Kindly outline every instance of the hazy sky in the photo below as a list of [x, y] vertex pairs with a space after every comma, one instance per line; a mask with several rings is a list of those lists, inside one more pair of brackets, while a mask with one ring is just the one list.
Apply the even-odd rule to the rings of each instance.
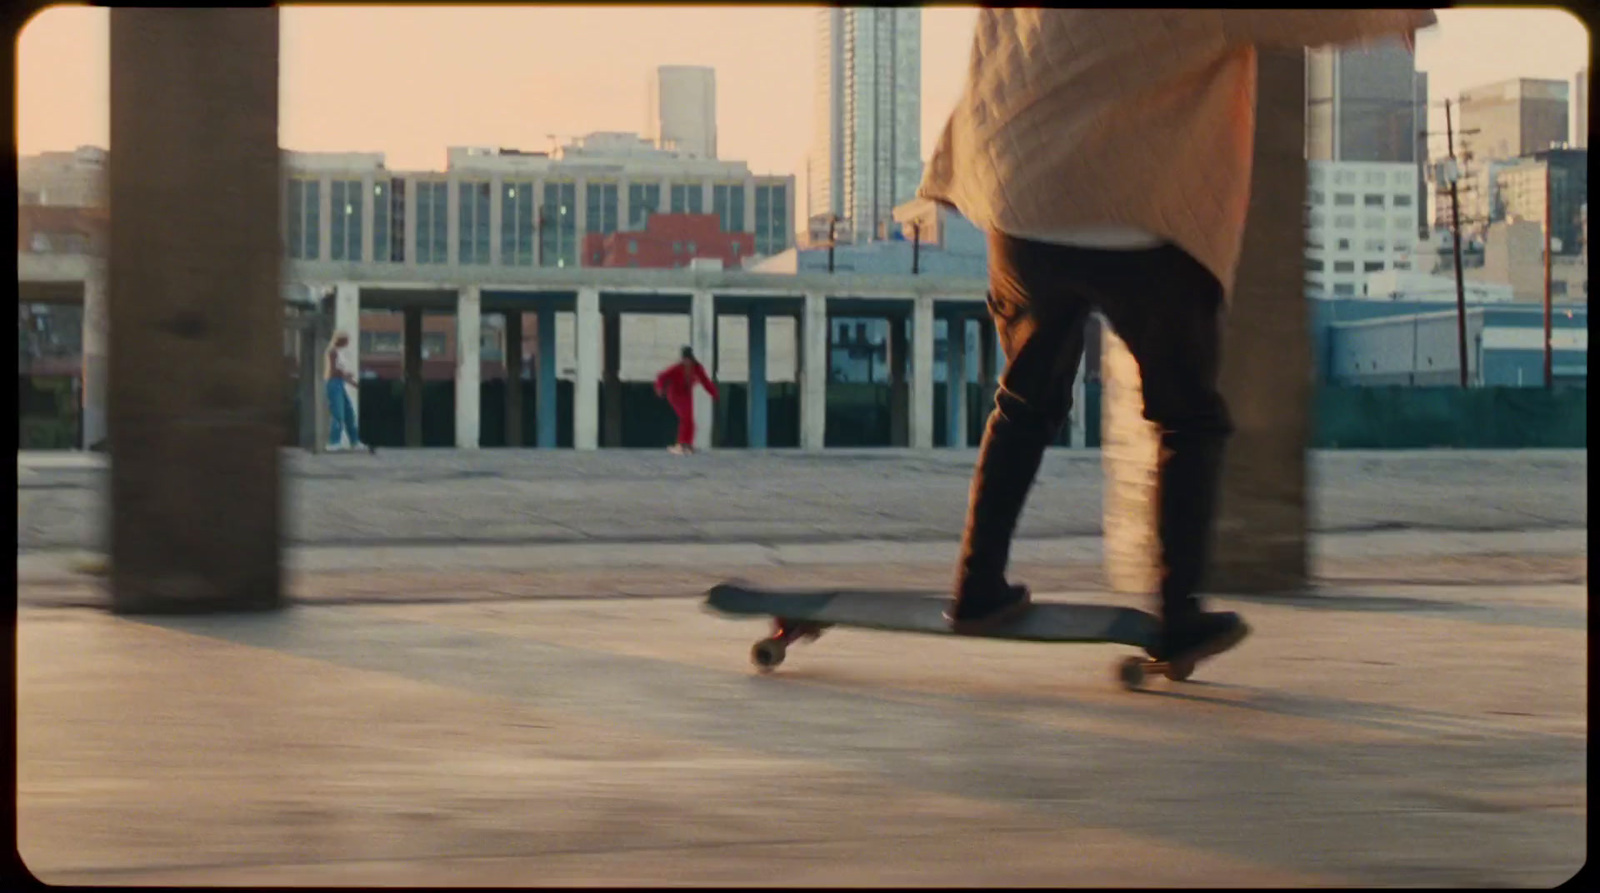
[[[280, 144], [289, 149], [320, 151], [383, 151], [394, 169], [443, 169], [447, 145], [484, 145], [545, 150], [551, 134], [565, 137], [601, 130], [643, 130], [648, 73], [657, 64], [703, 64], [716, 67], [720, 156], [748, 161], [755, 173], [800, 173], [812, 134], [814, 7], [662, 7], [283, 7]], [[18, 44], [18, 143], [21, 154], [108, 143], [108, 9], [53, 6], [26, 25]], [[1429, 73], [1432, 98], [1437, 101], [1473, 85], [1518, 76], [1568, 79], [1588, 62], [1588, 34], [1580, 22], [1562, 10], [1441, 10], [1439, 26], [1418, 36], [1418, 68]], [[975, 12], [971, 7], [938, 7], [924, 10], [922, 147], [925, 157], [962, 87]]]

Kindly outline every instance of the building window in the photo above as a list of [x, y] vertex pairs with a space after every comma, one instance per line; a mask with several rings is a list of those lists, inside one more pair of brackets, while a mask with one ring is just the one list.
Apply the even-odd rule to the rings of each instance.
[[1393, 224], [1396, 229], [1406, 230], [1415, 222], [1406, 216], [1397, 216], [1393, 218]]
[[330, 259], [359, 262], [362, 258], [362, 246], [363, 190], [361, 181], [334, 180], [330, 184]]
[[782, 184], [757, 185], [755, 192], [755, 253], [760, 256], [769, 256], [785, 249], [788, 245], [789, 216], [786, 204], [786, 187]]
[[1370, 171], [1366, 173], [1365, 184], [1370, 186], [1375, 185], [1380, 186], [1384, 185], [1387, 179], [1387, 175], [1382, 171]]
[[533, 182], [522, 181], [503, 183], [501, 189], [501, 265], [522, 266], [533, 266], [535, 258], [534, 243], [536, 226], [535, 189]]
[[585, 230], [586, 234], [608, 234], [618, 231], [618, 186], [614, 183], [587, 183], [585, 193], [586, 213]]
[[1309, 193], [1310, 204], [1315, 205], [1321, 205], [1325, 203], [1326, 197], [1324, 192], [1314, 190]]
[[687, 244], [686, 249], [689, 254], [693, 255], [697, 253], [697, 243], [691, 240]]
[[1568, 292], [1568, 283], [1564, 280], [1556, 279], [1552, 279], [1551, 284], [1551, 292], [1552, 296], [1565, 297]]
[[1395, 261], [1392, 266], [1394, 270], [1410, 270], [1412, 267], [1411, 263], [1407, 261]]
[[405, 215], [404, 211], [405, 184], [403, 179], [397, 178], [385, 181], [381, 180], [375, 183], [373, 196], [374, 208], [373, 216], [374, 228], [374, 261], [387, 262], [403, 263], [405, 259]]
[[671, 249], [674, 254], [681, 253], [682, 249], [682, 243], [679, 241], [673, 241], [671, 244]]
[[422, 340], [422, 355], [424, 359], [445, 355], [447, 351], [447, 341], [445, 333], [439, 332], [425, 333]]
[[641, 184], [635, 183], [629, 185], [629, 221], [628, 228], [635, 231], [645, 229], [650, 215], [660, 211], [661, 205], [660, 184]]
[[1387, 243], [1382, 239], [1367, 239], [1364, 244], [1364, 249], [1369, 252], [1380, 252], [1384, 250]]
[[1354, 273], [1354, 261], [1335, 261], [1333, 269], [1333, 273]]
[[713, 212], [718, 216], [720, 231], [727, 233], [739, 232], [743, 230], [745, 213], [744, 202], [744, 184], [716, 184], [713, 188]]
[[288, 181], [287, 208], [287, 237], [289, 256], [294, 259], [318, 260], [320, 249], [320, 181], [299, 178]]
[[627, 246], [627, 253], [631, 255], [637, 255], [638, 251], [638, 245], [637, 240], [629, 239]]
[[547, 267], [578, 267], [578, 246], [576, 224], [576, 185], [570, 182], [551, 182], [544, 185], [544, 200], [541, 217], [540, 240], [540, 265]]
[[1383, 208], [1385, 204], [1384, 196], [1380, 194], [1369, 194], [1364, 196], [1363, 201], [1365, 207], [1372, 208]]
[[1324, 260], [1307, 258], [1305, 261], [1305, 271], [1310, 272], [1323, 272], [1325, 268]]
[[1353, 284], [1345, 283], [1337, 283], [1332, 286], [1332, 291], [1335, 296], [1353, 296], [1355, 293], [1355, 288]]
[[1411, 195], [1405, 194], [1396, 194], [1392, 196], [1392, 205], [1397, 208], [1404, 207], [1411, 207], [1413, 203]]
[[1385, 268], [1385, 263], [1382, 261], [1368, 261], [1363, 264], [1363, 272], [1382, 272]]
[[693, 214], [703, 213], [703, 189], [700, 183], [679, 183], [671, 185], [671, 213], [678, 214], [688, 213]]
[[1334, 205], [1342, 207], [1351, 206], [1355, 206], [1355, 195], [1351, 193], [1336, 193], [1334, 197]]
[[1383, 218], [1379, 217], [1368, 217], [1363, 219], [1363, 228], [1369, 230], [1380, 230], [1385, 228], [1385, 222]]
[[449, 183], [442, 181], [417, 182], [416, 237], [416, 261], [420, 264], [446, 264], [448, 260], [448, 197]]
[[458, 263], [465, 265], [481, 265], [490, 263], [490, 218], [491, 184], [485, 181], [463, 181], [458, 183]]
[[1311, 212], [1308, 217], [1309, 226], [1313, 228], [1322, 228], [1325, 222], [1325, 218], [1322, 214], [1315, 212]]
[[1341, 251], [1348, 251], [1351, 247], [1351, 241], [1348, 239], [1337, 239], [1337, 249]]

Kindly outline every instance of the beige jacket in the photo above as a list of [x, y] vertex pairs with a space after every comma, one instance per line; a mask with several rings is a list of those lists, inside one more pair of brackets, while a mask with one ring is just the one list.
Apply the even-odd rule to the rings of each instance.
[[1431, 10], [1202, 10], [985, 8], [979, 12], [966, 87], [929, 161], [919, 196], [954, 206], [978, 227], [1015, 235], [1056, 232], [1101, 225], [1136, 227], [1168, 239], [1202, 262], [1232, 292], [1249, 200], [1254, 130], [1257, 46], [1302, 48], [1399, 36], [1435, 23]]

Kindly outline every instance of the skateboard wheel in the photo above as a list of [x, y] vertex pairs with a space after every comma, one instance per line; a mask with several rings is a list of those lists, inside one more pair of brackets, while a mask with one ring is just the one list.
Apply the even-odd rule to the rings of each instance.
[[1118, 667], [1118, 678], [1127, 689], [1136, 689], [1141, 686], [1145, 678], [1144, 659], [1130, 656], [1122, 661]]
[[763, 639], [753, 646], [751, 652], [751, 661], [761, 673], [770, 672], [784, 661], [786, 654], [786, 646], [782, 641], [775, 639]]
[[1172, 663], [1168, 665], [1165, 674], [1170, 681], [1182, 682], [1188, 680], [1192, 674], [1195, 668], [1195, 664], [1191, 661], [1183, 661], [1185, 662]]

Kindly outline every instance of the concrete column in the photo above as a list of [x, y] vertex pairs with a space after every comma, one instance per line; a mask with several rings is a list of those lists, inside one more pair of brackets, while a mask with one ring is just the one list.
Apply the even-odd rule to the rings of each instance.
[[907, 384], [909, 365], [909, 353], [905, 317], [892, 315], [887, 321], [889, 332], [887, 346], [890, 389], [890, 413], [891, 445], [898, 447], [909, 447], [908, 412], [910, 403]]
[[1310, 301], [1281, 299], [1303, 290], [1304, 233], [1301, 226], [1307, 171], [1304, 159], [1304, 53], [1298, 51], [1262, 52], [1259, 58], [1259, 85], [1252, 195], [1239, 272], [1229, 313], [1224, 317], [1221, 384], [1236, 430], [1227, 448], [1209, 589], [1225, 592], [1295, 591], [1309, 580], [1307, 450], [1311, 439], [1315, 373], [1309, 321]]
[[603, 369], [601, 399], [603, 408], [602, 445], [608, 448], [620, 448], [622, 444], [623, 407], [620, 374], [621, 344], [621, 315], [619, 311], [602, 311], [603, 347], [602, 351]]
[[914, 449], [931, 449], [933, 444], [934, 307], [932, 296], [921, 296], [914, 299], [913, 310], [911, 358], [912, 376], [910, 392], [910, 446]]
[[712, 180], [706, 179], [701, 182], [701, 189], [702, 201], [701, 205], [702, 213], [714, 213], [714, 184]]
[[110, 313], [107, 298], [106, 267], [104, 260], [92, 258], [84, 285], [82, 324], [82, 336], [81, 449], [91, 449], [106, 438], [107, 359]]
[[630, 188], [633, 182], [626, 176], [619, 178], [617, 185], [618, 195], [618, 232], [631, 232], [634, 228], [630, 225], [631, 207]]
[[[284, 439], [282, 243], [278, 223], [283, 197], [278, 140], [279, 24], [277, 8], [160, 9], [112, 8], [109, 39], [110, 129], [117, 156], [108, 173], [109, 205], [117, 210], [107, 260], [108, 350], [107, 401], [110, 453], [111, 534], [110, 589], [112, 608], [118, 613], [181, 614], [282, 608], [280, 449]], [[174, 358], [204, 374], [174, 374]]]
[[747, 417], [748, 447], [752, 449], [765, 449], [767, 445], [767, 326], [764, 311], [758, 308], [749, 311], [747, 327], [748, 348], [747, 381]]
[[[1290, 51], [1260, 53], [1252, 195], [1243, 253], [1230, 310], [1224, 321], [1221, 384], [1236, 430], [1228, 446], [1212, 562], [1205, 587], [1208, 591], [1290, 591], [1302, 587], [1308, 578], [1306, 472], [1313, 376], [1306, 301], [1282, 302], [1281, 297], [1302, 290], [1304, 163], [1304, 52]], [[1138, 415], [1142, 410], [1137, 369], [1124, 345], [1107, 329], [1103, 361], [1102, 448], [1107, 477], [1105, 495], [1105, 547], [1107, 576], [1116, 591], [1154, 592], [1159, 586], [1155, 527], [1154, 478], [1159, 445], [1156, 431]]]
[[506, 446], [517, 448], [524, 446], [522, 427], [523, 316], [521, 309], [517, 308], [504, 314], [504, 342], [503, 353], [505, 368], [505, 418]]
[[558, 423], [557, 402], [557, 368], [556, 311], [548, 306], [539, 308], [537, 322], [538, 353], [536, 357], [538, 364], [536, 385], [538, 389], [536, 402], [537, 422], [537, 445], [543, 449], [554, 449], [557, 444], [556, 428]]
[[577, 300], [575, 334], [575, 346], [577, 373], [574, 392], [574, 448], [581, 450], [595, 450], [598, 446], [598, 390], [600, 374], [602, 341], [599, 291], [594, 288], [579, 289]]
[[423, 353], [424, 313], [421, 307], [409, 307], [404, 310], [403, 355], [405, 433], [405, 446], [419, 449], [423, 444]]
[[801, 365], [800, 374], [800, 443], [802, 450], [819, 451], [825, 447], [827, 356], [829, 345], [829, 338], [826, 296], [819, 293], [807, 293], [804, 298], [803, 314], [798, 327], [801, 331], [802, 349], [796, 353]]
[[949, 448], [962, 449], [968, 447], [966, 392], [966, 328], [967, 320], [963, 317], [952, 317], [948, 319], [947, 350], [947, 441]]
[[480, 412], [481, 390], [481, 327], [482, 323], [481, 292], [479, 286], [466, 286], [459, 291], [456, 320], [455, 419], [455, 436], [457, 449], [477, 449], [480, 445], [481, 416]]
[[1081, 449], [1087, 448], [1086, 385], [1086, 365], [1087, 349], [1079, 361], [1072, 390], [1072, 407], [1070, 413], [1070, 446]]
[[[717, 374], [716, 335], [716, 318], [714, 310], [714, 295], [708, 291], [695, 291], [691, 297], [690, 345], [714, 382]], [[713, 445], [714, 407], [711, 395], [702, 388], [695, 388], [693, 392], [693, 411], [696, 425], [694, 446], [698, 450], [709, 450]]]
[[740, 230], [745, 233], [754, 233], [756, 229], [755, 224], [755, 201], [756, 187], [754, 178], [747, 176], [743, 184], [744, 196], [744, 215]]

